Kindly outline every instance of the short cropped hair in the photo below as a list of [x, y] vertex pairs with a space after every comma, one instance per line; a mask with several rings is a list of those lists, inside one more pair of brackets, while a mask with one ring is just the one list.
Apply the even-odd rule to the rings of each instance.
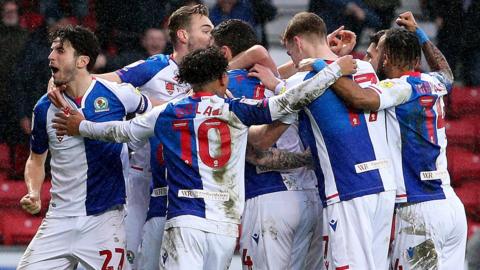
[[420, 59], [421, 55], [421, 47], [418, 39], [415, 33], [414, 33], [402, 28], [394, 28], [388, 30], [385, 35], [385, 44], [384, 46], [386, 55], [387, 55], [392, 63], [401, 67], [407, 66], [410, 68], [414, 68], [416, 64]]
[[381, 37], [385, 34], [387, 30], [380, 30], [375, 33], [370, 35], [370, 43], [373, 43], [378, 45], [378, 43]]
[[326, 25], [321, 17], [313, 13], [309, 12], [300, 12], [295, 15], [289, 22], [283, 34], [282, 39], [283, 43], [287, 42], [291, 42], [295, 36], [302, 35], [316, 35], [322, 39], [326, 39], [327, 33]]
[[180, 64], [178, 78], [181, 83], [187, 83], [193, 86], [201, 87], [222, 77], [227, 72], [228, 62], [221, 51], [216, 46], [212, 46], [205, 49], [198, 49], [186, 55]]
[[98, 41], [96, 37], [93, 32], [86, 28], [81, 26], [77, 26], [67, 25], [68, 26], [61, 27], [51, 33], [49, 38], [51, 43], [58, 38], [62, 44], [66, 41], [69, 41], [72, 47], [74, 48], [76, 56], [84, 55], [89, 57], [89, 62], [87, 65], [87, 70], [91, 71], [93, 68], [100, 50]]
[[173, 44], [177, 44], [178, 41], [177, 36], [177, 31], [180, 29], [186, 29], [190, 27], [191, 19], [193, 15], [202, 15], [208, 17], [209, 13], [208, 8], [202, 4], [198, 4], [193, 6], [183, 6], [173, 12], [169, 19], [168, 24], [168, 31], [170, 39]]
[[229, 47], [232, 52], [233, 57], [242, 52], [259, 43], [255, 33], [251, 26], [245, 22], [237, 19], [230, 19], [222, 22], [213, 29], [211, 33], [214, 39], [216, 45], [220, 47], [225, 46]]

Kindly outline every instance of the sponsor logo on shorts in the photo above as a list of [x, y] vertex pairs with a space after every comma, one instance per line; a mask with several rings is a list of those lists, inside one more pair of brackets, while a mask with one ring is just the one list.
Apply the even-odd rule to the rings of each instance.
[[165, 264], [168, 257], [168, 253], [166, 252], [164, 252], [162, 256], [163, 264]]
[[197, 190], [179, 190], [178, 193], [178, 197], [195, 198], [202, 198], [206, 200], [219, 201], [228, 201], [229, 199], [229, 193], [225, 192], [212, 192], [203, 190], [199, 190], [195, 189]]
[[329, 224], [333, 231], [336, 231], [338, 220], [334, 220], [332, 219], [329, 223]]
[[134, 263], [135, 256], [133, 252], [134, 251], [128, 250], [127, 251], [126, 257], [129, 263], [132, 264]]
[[385, 159], [381, 160], [376, 160], [368, 162], [357, 164], [355, 166], [355, 170], [357, 174], [373, 170], [381, 169], [382, 168], [386, 168], [390, 166], [390, 162], [388, 159]]
[[259, 236], [259, 234], [256, 233], [252, 235], [253, 240], [257, 243], [258, 246]]
[[95, 99], [94, 104], [95, 112], [104, 112], [109, 111], [109, 107], [108, 100], [104, 97], [99, 97]]

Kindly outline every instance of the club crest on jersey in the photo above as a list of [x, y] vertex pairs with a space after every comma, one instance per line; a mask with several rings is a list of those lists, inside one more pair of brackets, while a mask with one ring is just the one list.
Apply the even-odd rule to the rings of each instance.
[[168, 93], [168, 94], [172, 95], [174, 91], [175, 87], [174, 89], [174, 84], [170, 82], [166, 82], [165, 88]]
[[109, 111], [109, 107], [108, 100], [104, 97], [97, 97], [99, 98], [95, 99], [94, 104], [95, 112], [102, 112]]

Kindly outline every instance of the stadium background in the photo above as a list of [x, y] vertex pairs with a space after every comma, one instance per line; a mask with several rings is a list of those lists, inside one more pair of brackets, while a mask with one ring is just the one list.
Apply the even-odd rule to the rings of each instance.
[[[151, 27], [164, 28], [169, 12], [186, 3], [199, 1], [165, 0], [138, 1], [50, 0], [24, 0], [20, 1], [2, 1], [2, 21], [0, 27], [0, 96], [0, 270], [14, 269], [22, 253], [39, 225], [48, 207], [50, 182], [47, 178], [42, 189], [42, 212], [34, 216], [24, 213], [17, 202], [27, 192], [23, 179], [23, 170], [28, 153], [28, 140], [29, 118], [33, 105], [44, 92], [50, 74], [47, 57], [50, 45], [46, 39], [47, 28], [67, 23], [82, 24], [96, 31], [102, 45], [102, 57], [96, 72], [111, 71], [148, 56], [148, 45], [142, 42], [142, 34]], [[447, 99], [447, 127], [448, 144], [447, 153], [452, 184], [466, 207], [469, 229], [469, 244], [467, 254], [479, 254], [480, 238], [480, 69], [480, 40], [472, 35], [479, 36], [478, 24], [468, 18], [473, 15], [480, 16], [480, 1], [404, 0], [400, 1], [362, 0], [296, 0], [205, 0], [206, 4], [213, 10], [217, 7], [234, 3], [231, 13], [236, 17], [251, 22], [278, 65], [290, 60], [279, 41], [281, 33], [290, 18], [297, 12], [304, 11], [321, 2], [340, 4], [351, 2], [362, 8], [365, 15], [375, 11], [383, 16], [389, 25], [400, 12], [412, 10], [420, 25], [442, 50], [455, 72], [456, 82], [454, 91]], [[382, 25], [365, 21], [363, 29], [354, 29], [357, 34], [357, 46], [353, 54], [360, 59], [369, 43], [369, 35]], [[269, 12], [261, 12], [259, 16], [251, 9], [257, 4], [270, 4]], [[212, 21], [224, 19], [226, 16], [211, 11]], [[240, 269], [240, 261], [237, 255], [232, 264], [232, 269]], [[154, 47], [162, 49], [165, 44], [159, 39]], [[164, 52], [168, 53], [171, 48], [167, 42]], [[139, 8], [131, 9], [132, 1], [137, 4]], [[423, 60], [422, 69], [429, 70]], [[466, 256], [474, 263], [475, 256]], [[332, 23], [344, 24], [341, 20]], [[471, 269], [480, 269], [478, 265]]]

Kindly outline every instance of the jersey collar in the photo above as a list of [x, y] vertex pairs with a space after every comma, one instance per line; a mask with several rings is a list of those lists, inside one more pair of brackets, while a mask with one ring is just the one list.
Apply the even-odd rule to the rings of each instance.
[[193, 98], [200, 98], [206, 96], [214, 96], [215, 94], [211, 92], [203, 91], [196, 91], [198, 92], [194, 92], [192, 95]]
[[403, 73], [402, 72], [401, 76], [406, 76], [417, 77], [421, 77], [421, 73], [420, 72], [412, 71], [407, 71]]

